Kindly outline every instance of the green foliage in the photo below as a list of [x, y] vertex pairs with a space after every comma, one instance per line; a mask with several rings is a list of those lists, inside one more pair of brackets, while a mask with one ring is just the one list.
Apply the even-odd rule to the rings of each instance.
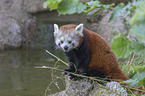
[[58, 13], [61, 14], [65, 15], [68, 14], [81, 13], [86, 9], [86, 6], [82, 4], [84, 3], [79, 2], [79, 0], [63, 0], [59, 5], [57, 11], [58, 9]]
[[137, 53], [135, 54], [143, 54], [144, 56], [145, 50], [145, 44], [143, 43], [133, 42], [132, 47], [133, 47], [135, 52]]
[[124, 58], [124, 59], [128, 57], [129, 56], [134, 52], [137, 54], [142, 54], [145, 58], [145, 44], [143, 43], [137, 42], [133, 42], [127, 39], [126, 37], [122, 36], [116, 36], [112, 39], [111, 43], [112, 49], [115, 54], [118, 58]]
[[131, 3], [130, 2], [126, 5], [123, 4], [125, 3], [121, 3], [117, 5], [114, 9], [112, 14], [109, 20], [110, 23], [110, 21], [114, 21], [119, 17], [126, 18], [126, 17], [131, 15], [133, 13], [137, 6], [137, 1], [135, 0]]
[[122, 36], [117, 36], [113, 38], [111, 42], [113, 52], [115, 53], [118, 58], [127, 58], [133, 51], [132, 46], [132, 42], [130, 41], [126, 38]]
[[133, 60], [131, 61], [127, 64], [125, 64], [121, 67], [124, 73], [126, 73], [126, 74], [129, 78], [133, 78], [123, 82], [124, 83], [126, 83], [132, 86], [133, 87], [138, 87], [142, 85], [144, 85], [145, 87], [145, 65], [141, 65], [143, 66], [139, 65], [138, 59], [137, 61]]
[[[111, 10], [112, 7], [114, 6], [114, 4], [110, 4], [110, 5], [103, 5], [103, 4], [100, 4], [100, 2], [97, 0], [96, 1], [90, 1], [90, 2], [88, 2], [89, 4], [86, 3], [88, 7], [88, 9], [85, 11], [85, 14], [88, 14], [90, 11], [95, 10], [95, 12], [93, 13], [91, 17], [93, 17], [96, 16], [97, 14], [103, 11], [106, 9], [106, 10]], [[98, 10], [95, 10], [96, 8], [98, 8]], [[90, 4], [90, 3], [92, 3]], [[92, 4], [92, 5], [91, 5]]]
[[57, 8], [58, 13], [60, 14], [67, 15], [65, 14], [70, 14], [79, 13], [77, 14], [84, 12], [84, 11], [86, 8], [86, 6], [78, 0], [46, 0], [48, 1], [44, 2], [43, 7], [45, 8], [49, 7], [51, 11], [52, 10], [56, 10]]
[[115, 4], [105, 5], [101, 4], [99, 0], [93, 1], [93, 0], [89, 2], [85, 2], [87, 3], [85, 4], [87, 8], [84, 12], [86, 13], [84, 14], [87, 14], [92, 11], [96, 9], [97, 8], [99, 8], [99, 10], [98, 10], [91, 16], [94, 17], [97, 13], [101, 12], [106, 9], [108, 10], [112, 10], [111, 9], [114, 5]]
[[[133, 87], [138, 87], [142, 85], [145, 86], [145, 71], [141, 72], [137, 72], [137, 74], [135, 74], [133, 78], [126, 81], [123, 82], [126, 83], [132, 86]], [[144, 68], [144, 70], [145, 70], [145, 69]]]
[[61, 1], [63, 0], [49, 0], [45, 2], [44, 1], [43, 7], [46, 8], [49, 6], [50, 10], [54, 10], [58, 8], [59, 3], [63, 2]]
[[101, 8], [93, 14], [92, 17], [96, 15], [98, 13], [106, 9], [108, 9], [113, 8], [111, 7], [115, 5], [114, 4], [106, 5], [101, 4], [99, 1], [99, 0], [94, 1], [94, 0], [89, 1], [91, 2], [86, 2], [86, 4], [81, 3], [79, 0], [48, 0], [44, 2], [43, 7], [45, 8], [49, 7], [51, 11], [52, 10], [57, 10], [59, 14], [66, 15], [66, 14], [70, 14], [79, 13], [77, 14], [84, 13], [86, 14], [93, 10], [97, 8]]
[[100, 7], [101, 6], [99, 1], [98, 0], [96, 1], [91, 1], [86, 3], [87, 8], [88, 8], [86, 12], [87, 13], [88, 13], [93, 10], [97, 7]]
[[129, 32], [130, 35], [135, 37], [140, 41], [138, 42], [142, 42], [145, 41], [145, 1], [142, 1], [138, 2], [137, 6], [138, 5], [135, 11], [135, 13], [132, 17], [129, 22], [131, 26], [131, 28]]
[[116, 7], [115, 8], [110, 18], [109, 17], [109, 22], [112, 21], [116, 20], [117, 17], [121, 16], [124, 11], [124, 3], [121, 3]]
[[145, 23], [143, 24], [136, 24], [131, 27], [129, 34], [132, 36], [137, 38], [140, 42], [145, 41]]
[[137, 3], [137, 7], [135, 11], [135, 13], [130, 20], [130, 24], [132, 25], [136, 23], [139, 24], [144, 24], [145, 22], [144, 23], [145, 19], [145, 1], [143, 0], [139, 0], [141, 1]]
[[[140, 54], [144, 56], [144, 57], [145, 58], [145, 1], [139, 0], [138, 1], [134, 0], [132, 3], [128, 3], [125, 7], [123, 4], [119, 4], [119, 5], [115, 7], [114, 11], [109, 21], [113, 21], [114, 20], [118, 17], [121, 17], [125, 19], [127, 15], [128, 16], [132, 17], [131, 18], [129, 21], [130, 27], [128, 35], [137, 39], [136, 41], [129, 41], [126, 36], [123, 36], [119, 38], [124, 38], [124, 41], [121, 42], [120, 39], [116, 39], [116, 37], [113, 39], [111, 43], [113, 52], [117, 55], [118, 58], [125, 58], [129, 56], [132, 52], [135, 52], [136, 54]], [[121, 44], [120, 46], [116, 46], [114, 45], [119, 45], [117, 44]], [[123, 51], [127, 51], [125, 53], [127, 54], [123, 54], [125, 52]], [[119, 52], [115, 51], [118, 49]], [[127, 45], [122, 45], [125, 43]], [[114, 41], [115, 38], [115, 43]], [[145, 59], [144, 58], [144, 61], [145, 61]], [[121, 53], [122, 51], [123, 53]]]

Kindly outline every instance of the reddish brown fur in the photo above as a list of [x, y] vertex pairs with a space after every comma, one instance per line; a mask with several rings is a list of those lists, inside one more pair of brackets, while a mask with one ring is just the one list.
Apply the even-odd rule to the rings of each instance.
[[61, 30], [65, 32], [66, 30], [75, 29], [76, 27], [76, 25], [69, 24], [71, 25], [65, 25], [60, 27], [60, 31]]
[[106, 77], [111, 77], [111, 79], [126, 80], [130, 79], [129, 78], [125, 76], [125, 75], [121, 69], [113, 52], [111, 52], [111, 49], [108, 43], [99, 35], [98, 34], [88, 30], [85, 27], [84, 29], [84, 39], [85, 37], [88, 41], [90, 51], [91, 55], [91, 60], [89, 66], [89, 70], [93, 70], [91, 69], [97, 70], [105, 74]]

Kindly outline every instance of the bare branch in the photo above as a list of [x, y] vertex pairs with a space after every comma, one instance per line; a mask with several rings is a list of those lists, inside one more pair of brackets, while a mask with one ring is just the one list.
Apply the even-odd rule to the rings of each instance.
[[46, 51], [46, 52], [55, 58], [59, 61], [60, 61], [67, 66], [69, 66], [69, 64], [59, 58], [47, 50]]

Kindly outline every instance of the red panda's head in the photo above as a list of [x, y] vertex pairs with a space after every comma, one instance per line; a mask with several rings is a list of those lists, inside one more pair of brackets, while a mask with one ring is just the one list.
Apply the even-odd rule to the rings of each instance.
[[54, 24], [54, 33], [55, 41], [56, 45], [62, 48], [64, 52], [68, 52], [72, 49], [79, 47], [79, 46], [82, 42], [83, 34], [83, 24], [79, 24], [78, 26], [76, 25], [65, 25], [59, 28], [58, 29], [58, 25], [56, 24]]

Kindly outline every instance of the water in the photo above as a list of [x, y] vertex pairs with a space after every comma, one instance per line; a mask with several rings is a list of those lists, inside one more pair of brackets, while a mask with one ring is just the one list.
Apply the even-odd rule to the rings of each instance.
[[[53, 30], [52, 24], [40, 24], [40, 32], [39, 30], [38, 37], [40, 38], [34, 39], [31, 43], [31, 48], [24, 48], [12, 50], [6, 50], [0, 51], [0, 96], [44, 96], [45, 93], [47, 93], [47, 95], [51, 93], [54, 93], [60, 91], [64, 89], [65, 85], [63, 80], [57, 80], [59, 83], [60, 89], [59, 89], [54, 85], [56, 84], [51, 84], [50, 88], [51, 89], [46, 92], [46, 90], [48, 86], [52, 81], [52, 70], [48, 69], [39, 69], [34, 67], [39, 66], [54, 66], [57, 60], [55, 59], [47, 53], [45, 51], [46, 49], [57, 55], [59, 57], [64, 60], [66, 60], [64, 54], [59, 48], [55, 46], [54, 42], [53, 33], [52, 34]], [[61, 72], [53, 71], [54, 75], [56, 74], [56, 76], [61, 76]], [[60, 65], [59, 69], [65, 69], [66, 66], [62, 64], [58, 64]]]

